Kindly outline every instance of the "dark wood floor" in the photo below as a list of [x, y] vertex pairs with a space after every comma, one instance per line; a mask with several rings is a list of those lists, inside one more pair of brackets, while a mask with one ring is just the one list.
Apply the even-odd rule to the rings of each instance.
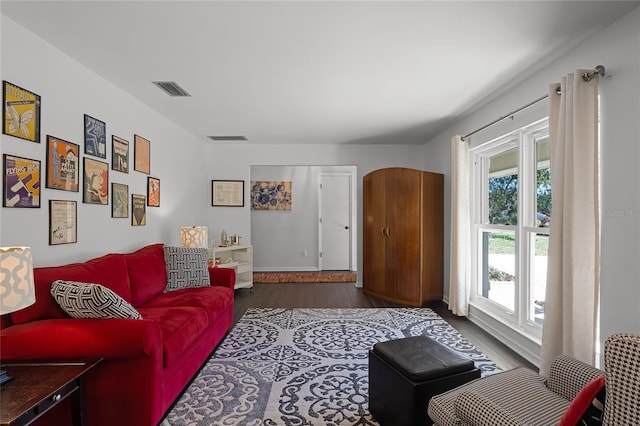
[[[353, 283], [255, 283], [252, 292], [248, 289], [239, 289], [235, 291], [234, 318], [234, 324], [239, 320], [248, 308], [261, 307], [302, 308], [352, 308], [395, 307], [399, 305], [365, 295], [361, 288], [356, 288]], [[444, 303], [440, 302], [429, 306], [464, 336], [477, 348], [495, 362], [503, 369], [508, 369], [523, 365], [536, 370], [536, 368], [505, 345], [467, 319], [451, 314]]]

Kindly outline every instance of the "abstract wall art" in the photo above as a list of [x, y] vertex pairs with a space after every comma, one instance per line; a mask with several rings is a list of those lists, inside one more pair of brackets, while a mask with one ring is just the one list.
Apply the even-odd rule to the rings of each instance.
[[251, 210], [269, 210], [290, 211], [292, 207], [292, 181], [251, 181]]

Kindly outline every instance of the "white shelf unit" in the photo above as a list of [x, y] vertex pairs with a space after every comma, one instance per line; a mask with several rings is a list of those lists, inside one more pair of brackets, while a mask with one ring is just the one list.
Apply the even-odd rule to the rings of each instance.
[[244, 288], [253, 288], [253, 247], [250, 245], [233, 245], [224, 247], [218, 246], [212, 248], [212, 259], [220, 258], [221, 262], [217, 267], [232, 268], [236, 271], [236, 278], [235, 289]]

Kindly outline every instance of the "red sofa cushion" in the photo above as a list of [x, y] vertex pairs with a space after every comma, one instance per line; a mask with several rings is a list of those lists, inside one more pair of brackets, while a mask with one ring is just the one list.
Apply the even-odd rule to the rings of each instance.
[[50, 293], [51, 284], [56, 280], [64, 280], [100, 284], [110, 289], [130, 303], [131, 295], [129, 277], [125, 260], [122, 254], [109, 254], [86, 262], [59, 266], [34, 268], [34, 275], [36, 303], [31, 306], [12, 314], [11, 319], [16, 324], [42, 319], [68, 318], [67, 314], [59, 307]]
[[234, 300], [234, 294], [233, 290], [225, 287], [217, 286], [211, 287], [202, 287], [177, 290], [159, 295], [148, 302], [140, 306], [139, 309], [148, 308], [158, 308], [180, 306], [188, 306], [204, 308], [207, 312], [210, 322], [214, 322], [218, 317], [226, 312], [226, 307], [233, 306]]
[[131, 287], [132, 305], [136, 307], [160, 294], [165, 290], [167, 281], [166, 263], [164, 257], [164, 245], [160, 243], [147, 246], [133, 252], [124, 255], [127, 265]]
[[202, 338], [202, 335], [209, 326], [209, 322], [207, 313], [204, 309], [196, 307], [165, 307], [163, 308], [138, 308], [141, 315], [147, 320], [156, 321], [159, 325], [161, 330], [163, 343], [163, 365], [166, 367], [176, 361], [186, 362], [180, 355], [197, 340]]

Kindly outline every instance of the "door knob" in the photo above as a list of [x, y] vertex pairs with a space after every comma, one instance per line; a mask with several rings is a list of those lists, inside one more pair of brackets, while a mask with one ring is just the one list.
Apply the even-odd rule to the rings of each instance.
[[343, 229], [348, 230], [349, 228], [349, 226], [345, 226], [345, 228]]

